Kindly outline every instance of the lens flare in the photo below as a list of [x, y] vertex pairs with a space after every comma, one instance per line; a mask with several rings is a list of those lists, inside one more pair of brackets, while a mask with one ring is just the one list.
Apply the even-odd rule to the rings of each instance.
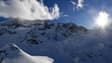
[[109, 14], [108, 13], [103, 11], [104, 12], [99, 12], [99, 13], [95, 21], [95, 23], [98, 27], [103, 28], [104, 28], [108, 25], [109, 19]]

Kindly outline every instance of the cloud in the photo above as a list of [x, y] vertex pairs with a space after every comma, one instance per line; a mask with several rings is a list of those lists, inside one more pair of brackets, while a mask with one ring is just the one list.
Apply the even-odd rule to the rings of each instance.
[[70, 2], [74, 5], [76, 5], [76, 2], [72, 1]]
[[69, 17], [69, 15], [63, 12], [60, 12], [60, 16], [63, 17]]
[[60, 10], [57, 4], [55, 4], [53, 9], [52, 10], [52, 14], [51, 14], [53, 18], [59, 18], [60, 13], [59, 12]]
[[75, 1], [71, 1], [71, 2], [73, 6], [73, 11], [74, 9], [75, 8], [79, 9], [84, 7], [84, 0], [78, 0], [77, 4]]
[[62, 15], [65, 17], [69, 17], [70, 16], [66, 14]]
[[53, 10], [49, 11], [50, 9], [46, 6], [44, 5], [43, 1], [40, 2], [36, 0], [0, 0], [0, 16], [4, 17], [13, 18], [27, 19], [30, 20], [51, 20], [56, 19], [60, 17], [60, 9], [56, 3], [53, 8], [50, 8]]
[[83, 2], [84, 4], [84, 0], [78, 0], [77, 7], [78, 8], [83, 8], [84, 6]]
[[73, 10], [75, 10], [76, 4], [77, 6], [76, 2], [72, 1], [69, 2], [71, 2], [73, 6]]

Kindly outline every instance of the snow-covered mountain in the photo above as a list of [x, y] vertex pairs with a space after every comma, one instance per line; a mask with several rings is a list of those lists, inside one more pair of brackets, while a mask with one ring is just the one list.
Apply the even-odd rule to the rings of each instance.
[[[1, 22], [0, 25], [0, 48], [1, 48], [8, 44], [13, 43], [17, 45], [25, 51], [27, 52], [26, 55], [28, 52], [32, 58], [32, 56], [31, 55], [36, 56], [47, 56], [53, 59], [54, 59], [54, 63], [110, 63], [112, 62], [111, 57], [112, 59], [112, 38], [111, 40], [112, 35], [111, 28], [108, 28], [104, 30], [97, 29], [91, 30], [89, 30], [81, 26], [77, 26], [76, 24], [70, 23], [56, 23], [48, 21], [33, 21], [14, 19], [10, 19], [7, 21]], [[46, 61], [48, 60], [46, 59], [45, 59]], [[52, 59], [51, 63], [53, 61]], [[43, 57], [43, 59], [42, 62], [44, 59]], [[10, 55], [12, 55], [11, 53]], [[7, 59], [7, 56], [6, 57]]]
[[[80, 27], [74, 24], [70, 23], [54, 23], [46, 21], [47, 22], [43, 21], [28, 21], [27, 19], [27, 21], [16, 19], [9, 19], [8, 21], [2, 22], [0, 24], [0, 40], [3, 41], [3, 45], [2, 43], [1, 46], [6, 44], [7, 43], [26, 43], [30, 45], [37, 45], [41, 43], [53, 42], [62, 41], [69, 37], [70, 36], [74, 33], [82, 32], [86, 32], [88, 30], [85, 28], [80, 26]], [[8, 40], [5, 40], [6, 39]]]

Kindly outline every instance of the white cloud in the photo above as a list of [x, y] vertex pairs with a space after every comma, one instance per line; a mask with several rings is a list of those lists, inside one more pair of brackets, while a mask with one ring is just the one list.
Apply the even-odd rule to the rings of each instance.
[[60, 12], [59, 14], [60, 9], [59, 9], [57, 4], [55, 4], [53, 9], [52, 10], [52, 14], [51, 14], [53, 18], [59, 18]]
[[69, 15], [63, 12], [60, 12], [60, 16], [63, 17], [69, 17]]
[[67, 17], [70, 16], [66, 14], [62, 16]]
[[76, 2], [72, 1], [70, 2], [74, 5], [76, 5]]
[[71, 1], [71, 2], [73, 6], [73, 11], [75, 8], [79, 9], [84, 7], [84, 0], [78, 0], [77, 4], [75, 1]]
[[59, 18], [60, 14], [59, 10], [60, 12], [60, 10], [57, 4], [56, 3], [52, 9], [52, 12], [51, 10], [50, 12], [48, 7], [44, 5], [43, 1], [40, 2], [36, 0], [0, 0], [0, 16], [6, 17], [17, 18], [23, 19], [36, 20], [50, 20], [54, 19]]
[[72, 1], [71, 2], [73, 6], [73, 10], [75, 10], [76, 4], [77, 6], [76, 2]]
[[83, 8], [84, 6], [83, 2], [84, 4], [84, 0], [78, 0], [77, 7], [78, 8]]

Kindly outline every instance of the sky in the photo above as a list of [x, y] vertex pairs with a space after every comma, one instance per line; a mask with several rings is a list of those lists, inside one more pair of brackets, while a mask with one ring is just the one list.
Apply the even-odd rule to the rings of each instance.
[[109, 13], [111, 18], [112, 12], [112, 0], [83, 0], [82, 7], [78, 6], [80, 7], [77, 7], [78, 3], [79, 0], [45, 0], [44, 2], [47, 4], [45, 5], [52, 6], [52, 4], [57, 3], [58, 4], [60, 8], [60, 12], [64, 14], [60, 16], [59, 22], [63, 22], [61, 21], [66, 22], [71, 22], [75, 23], [79, 25], [82, 25], [89, 28], [93, 27], [95, 25], [93, 25], [95, 17], [99, 14], [97, 13], [101, 13], [99, 12], [104, 11], [108, 13], [108, 15]]
[[[29, 1], [31, 1], [30, 4], [27, 4], [27, 2], [24, 2], [24, 4], [23, 7], [25, 10], [19, 10], [20, 8], [18, 8], [19, 11], [15, 12], [18, 13], [18, 16], [17, 15], [16, 16], [14, 15], [15, 13], [12, 12], [12, 13], [9, 13], [9, 11], [12, 11], [12, 8], [13, 10], [17, 9], [17, 7], [19, 7], [21, 5], [22, 8], [22, 4], [20, 3], [18, 5], [15, 9], [13, 9], [14, 7], [13, 6], [10, 6], [10, 7], [5, 7], [5, 9], [1, 7], [1, 4], [0, 4], [0, 17], [19, 17], [19, 18], [24, 18], [25, 20], [26, 18], [30, 18], [32, 21], [33, 19], [37, 19], [37, 20], [39, 19], [39, 20], [47, 20], [48, 19], [48, 20], [51, 20], [56, 22], [72, 22], [72, 23], [75, 23], [75, 24], [80, 25], [87, 27], [87, 28], [90, 28], [93, 27], [94, 20], [98, 14], [99, 13], [103, 11], [107, 12], [109, 15], [110, 18], [112, 14], [112, 0], [39, 0], [36, 2], [36, 0], [32, 0], [33, 1], [29, 0]], [[33, 7], [32, 12], [29, 11], [26, 11], [30, 9], [30, 6], [32, 8], [32, 4], [34, 7]], [[7, 2], [14, 1], [14, 0], [4, 0], [7, 1]], [[25, 0], [20, 0], [20, 1], [25, 1]], [[4, 10], [9, 10], [4, 12]], [[0, 20], [3, 20], [3, 18], [0, 19]], [[41, 2], [38, 2], [38, 1], [41, 1]], [[35, 8], [37, 11], [35, 11]], [[21, 11], [21, 13], [18, 12]], [[24, 16], [27, 16], [27, 17], [24, 17]], [[26, 1], [28, 1], [28, 0], [26, 0]], [[13, 5], [15, 5], [14, 3]], [[2, 11], [1, 9], [3, 9]], [[34, 11], [36, 12], [34, 13]], [[26, 13], [25, 15], [24, 13]], [[24, 14], [23, 16], [22, 14]], [[18, 0], [19, 3], [19, 0]], [[24, 6], [24, 5], [26, 5]], [[27, 7], [25, 8], [25, 7]], [[32, 17], [32, 16], [34, 16]], [[15, 2], [14, 2], [15, 3]], [[17, 2], [16, 2], [17, 3]], [[36, 2], [36, 3], [35, 2]], [[10, 3], [9, 3], [10, 4]], [[44, 16], [44, 17], [43, 16]], [[38, 17], [38, 18], [37, 17]]]

